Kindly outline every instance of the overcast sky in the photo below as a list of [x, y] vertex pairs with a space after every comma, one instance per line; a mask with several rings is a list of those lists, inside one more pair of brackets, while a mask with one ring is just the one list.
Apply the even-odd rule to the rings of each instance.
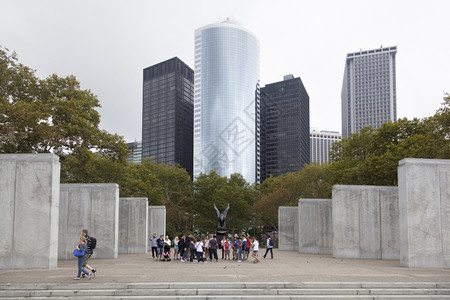
[[301, 78], [310, 97], [310, 127], [341, 132], [341, 112], [340, 97], [346, 53], [386, 46], [398, 46], [397, 59], [397, 105], [399, 118], [427, 117], [433, 115], [440, 106], [445, 92], [450, 92], [450, 1], [383, 1], [279, 1], [212, 1], [166, 1], [22, 0], [0, 0], [0, 44], [18, 53], [19, 61], [35, 69], [41, 78], [56, 72], [59, 76], [75, 75], [84, 89], [89, 89], [98, 96], [101, 103], [101, 128], [123, 135], [126, 141], [141, 140], [142, 88], [142, 69], [175, 56], [194, 68], [194, 30], [202, 26], [231, 18], [254, 33], [260, 41], [260, 76], [262, 85], [282, 80], [283, 75], [292, 74]]

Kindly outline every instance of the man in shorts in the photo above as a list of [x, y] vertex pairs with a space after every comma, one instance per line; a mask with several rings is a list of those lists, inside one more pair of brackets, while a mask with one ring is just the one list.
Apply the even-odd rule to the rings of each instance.
[[[91, 271], [94, 276], [96, 275], [96, 269], [88, 265], [88, 261], [91, 256], [92, 256], [93, 252], [93, 250], [91, 246], [92, 240], [92, 238], [88, 235], [88, 231], [87, 229], [83, 229], [82, 232], [82, 236], [84, 236], [86, 240], [87, 246], [86, 252], [85, 255], [85, 260], [82, 266], [84, 268], [82, 269], [87, 269]], [[84, 273], [83, 272], [82, 277], [86, 277], [86, 274]]]

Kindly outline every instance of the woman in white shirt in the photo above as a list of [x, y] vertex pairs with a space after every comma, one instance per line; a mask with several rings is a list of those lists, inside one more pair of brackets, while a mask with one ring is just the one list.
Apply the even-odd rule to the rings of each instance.
[[199, 240], [195, 245], [197, 256], [198, 262], [206, 263], [205, 262], [203, 256], [203, 246], [204, 246], [203, 242], [199, 239]]
[[253, 251], [252, 256], [254, 259], [253, 263], [258, 263], [260, 262], [258, 258], [259, 247], [259, 243], [256, 238], [257, 237], [253, 237], [253, 240], [252, 245]]

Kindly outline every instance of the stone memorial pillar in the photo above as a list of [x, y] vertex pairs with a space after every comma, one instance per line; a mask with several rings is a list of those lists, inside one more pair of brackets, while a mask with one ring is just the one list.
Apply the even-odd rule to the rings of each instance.
[[332, 198], [333, 205], [332, 210], [333, 234], [333, 257], [338, 258], [386, 259], [399, 259], [399, 222], [398, 199], [398, 188], [386, 186], [367, 186], [337, 185], [333, 187]]
[[450, 160], [420, 159], [407, 158], [400, 161], [398, 171], [400, 219], [400, 266], [415, 268], [450, 268]]
[[125, 253], [129, 254], [136, 253], [147, 253], [148, 239], [148, 202], [147, 198], [119, 198], [119, 253]]
[[148, 240], [150, 236], [151, 236], [155, 233], [158, 239], [160, 235], [166, 235], [166, 207], [164, 206], [148, 206], [148, 238], [147, 236], [148, 244], [148, 250], [151, 250], [151, 241]]
[[106, 183], [104, 184], [61, 184], [60, 193], [59, 239], [59, 246], [58, 255], [59, 259], [74, 259], [73, 250], [77, 245], [83, 228], [89, 230], [89, 235], [97, 239], [97, 245], [92, 258], [118, 258], [118, 234], [119, 212], [119, 188], [117, 184], [113, 183]]
[[280, 206], [278, 210], [278, 250], [289, 250], [291, 251], [298, 250], [299, 241], [298, 224], [298, 206]]
[[312, 254], [332, 254], [332, 241], [333, 237], [332, 218], [332, 199], [300, 199], [298, 206], [298, 221], [299, 243], [298, 249], [299, 253]]
[[57, 267], [58, 251], [58, 224], [59, 204], [60, 170], [59, 156], [51, 154], [0, 154], [0, 161], [0, 269], [16, 269], [49, 268]]

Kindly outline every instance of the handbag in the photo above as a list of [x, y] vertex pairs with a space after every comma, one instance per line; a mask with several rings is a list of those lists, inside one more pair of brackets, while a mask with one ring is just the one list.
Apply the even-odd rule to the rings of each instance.
[[85, 254], [85, 249], [84, 249], [81, 251], [76, 248], [75, 248], [73, 252], [73, 255], [76, 257], [83, 257]]

